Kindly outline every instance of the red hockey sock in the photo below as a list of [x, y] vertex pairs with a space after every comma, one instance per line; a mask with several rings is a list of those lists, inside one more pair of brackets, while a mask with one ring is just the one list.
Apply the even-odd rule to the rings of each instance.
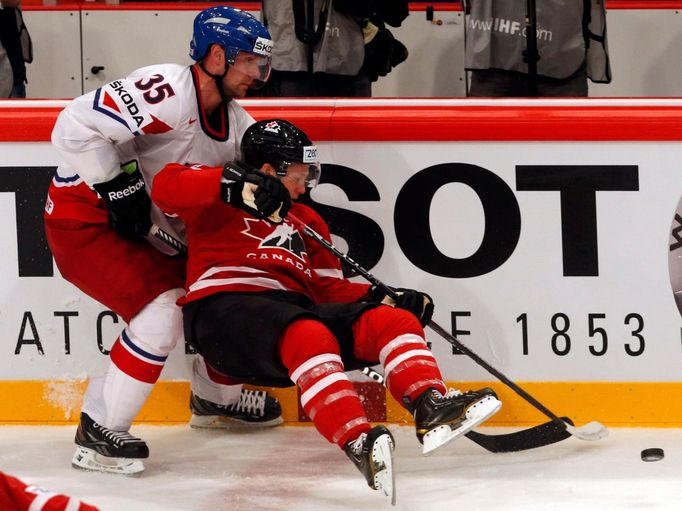
[[447, 390], [436, 362], [424, 339], [424, 332], [416, 317], [408, 311], [387, 306], [380, 306], [364, 313], [354, 325], [355, 345], [355, 356], [361, 360], [374, 361], [379, 360], [384, 367], [387, 388], [398, 402], [403, 403], [403, 397], [407, 397], [412, 401], [427, 388], [432, 387], [442, 392]]
[[343, 448], [348, 441], [371, 429], [358, 395], [344, 371], [338, 344], [332, 333], [320, 321], [309, 319], [300, 319], [289, 325], [280, 339], [280, 354], [283, 364], [288, 368], [290, 377], [299, 387], [301, 406], [321, 434], [329, 441]]
[[136, 380], [153, 385], [157, 380], [164, 366], [167, 356], [157, 355], [149, 352], [138, 345], [129, 337], [124, 329], [121, 335], [114, 344], [111, 350], [110, 355], [111, 361], [123, 372]]

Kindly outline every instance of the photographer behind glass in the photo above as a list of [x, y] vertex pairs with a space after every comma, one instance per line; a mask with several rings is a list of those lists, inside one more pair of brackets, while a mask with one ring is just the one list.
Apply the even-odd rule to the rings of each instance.
[[[611, 83], [611, 74], [608, 56], [604, 0], [462, 0], [465, 14], [465, 68], [471, 72], [468, 96], [489, 97], [569, 96], [584, 97], [588, 95], [587, 78], [596, 83]], [[536, 70], [533, 67], [534, 46], [537, 50]], [[529, 30], [535, 21], [535, 31]]]
[[407, 0], [262, 0], [262, 19], [270, 32], [275, 43], [272, 56], [272, 71], [269, 81], [262, 90], [251, 95], [285, 97], [315, 96], [320, 97], [371, 97], [371, 83], [386, 75], [396, 66], [405, 60], [408, 52], [404, 45], [395, 39], [385, 25], [398, 27], [409, 14]]

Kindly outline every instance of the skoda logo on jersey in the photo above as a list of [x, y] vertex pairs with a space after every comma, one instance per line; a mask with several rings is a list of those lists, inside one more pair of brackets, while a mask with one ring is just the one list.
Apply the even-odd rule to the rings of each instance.
[[304, 242], [300, 234], [291, 224], [283, 223], [274, 227], [272, 223], [258, 219], [244, 218], [247, 228], [241, 232], [249, 236], [261, 240], [258, 249], [280, 249], [292, 254], [302, 261], [306, 261], [304, 256], [307, 252]]
[[93, 109], [111, 118], [127, 127], [133, 134], [139, 134], [140, 130], [151, 124], [154, 120], [152, 116], [144, 105], [144, 102], [131, 83], [126, 80], [116, 80], [96, 90], [93, 105]]

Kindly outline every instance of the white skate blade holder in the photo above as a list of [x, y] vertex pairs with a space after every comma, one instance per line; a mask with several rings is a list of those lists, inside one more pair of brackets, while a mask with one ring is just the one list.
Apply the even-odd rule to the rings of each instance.
[[501, 407], [502, 403], [494, 397], [489, 396], [469, 407], [465, 413], [465, 418], [458, 428], [453, 430], [449, 425], [442, 425], [435, 428], [426, 433], [423, 437], [423, 447], [422, 454], [426, 456], [430, 455], [436, 450], [468, 432], [486, 420], [497, 412]]
[[141, 459], [123, 458], [114, 458], [101, 455], [90, 449], [78, 446], [72, 460], [72, 466], [79, 469], [132, 476], [139, 474], [144, 471], [144, 465]]
[[396, 500], [395, 474], [393, 468], [393, 443], [388, 435], [381, 435], [375, 442], [372, 448], [372, 460], [383, 463], [384, 468], [374, 474], [374, 485], [376, 489], [382, 492], [385, 496], [390, 498], [392, 506], [395, 506]]

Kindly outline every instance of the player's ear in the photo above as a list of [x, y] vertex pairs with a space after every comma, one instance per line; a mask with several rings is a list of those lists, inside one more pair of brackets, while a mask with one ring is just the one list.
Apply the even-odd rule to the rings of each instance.
[[224, 49], [218, 44], [212, 44], [209, 49], [206, 58], [211, 65], [215, 65], [220, 64], [220, 62], [224, 60]]
[[272, 165], [268, 163], [264, 163], [260, 170], [265, 173], [271, 175], [276, 175], [276, 173], [275, 169]]

